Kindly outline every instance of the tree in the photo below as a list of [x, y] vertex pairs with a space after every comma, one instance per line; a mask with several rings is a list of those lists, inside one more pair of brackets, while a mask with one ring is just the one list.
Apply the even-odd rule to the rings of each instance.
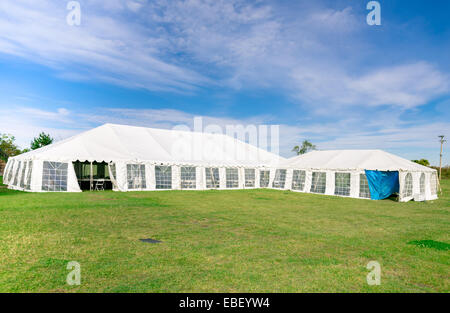
[[48, 145], [52, 143], [54, 139], [48, 134], [46, 134], [43, 132], [41, 132], [38, 137], [35, 137], [31, 143], [31, 149], [34, 150], [35, 150]]
[[316, 150], [316, 145], [314, 145], [310, 142], [308, 140], [304, 140], [302, 143], [301, 147], [299, 146], [295, 146], [292, 150], [292, 151], [297, 153], [297, 155], [305, 154], [306, 153], [313, 150]]
[[0, 160], [2, 160], [6, 161], [8, 159], [8, 155], [0, 148]]
[[426, 166], [430, 166], [430, 164], [428, 160], [426, 159], [422, 159], [418, 160], [412, 160], [412, 162], [418, 163], [418, 164]]
[[21, 152], [20, 150], [14, 142], [15, 142], [15, 137], [9, 134], [0, 134], [0, 149], [1, 153], [0, 154], [0, 158], [4, 160], [5, 162], [10, 157], [20, 154]]

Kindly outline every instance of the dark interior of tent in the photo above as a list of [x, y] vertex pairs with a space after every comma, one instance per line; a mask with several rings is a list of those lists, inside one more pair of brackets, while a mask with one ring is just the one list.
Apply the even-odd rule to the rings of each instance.
[[77, 161], [73, 163], [74, 167], [80, 189], [84, 191], [87, 190], [112, 190], [112, 184], [109, 172], [108, 164], [105, 162], [83, 162]]

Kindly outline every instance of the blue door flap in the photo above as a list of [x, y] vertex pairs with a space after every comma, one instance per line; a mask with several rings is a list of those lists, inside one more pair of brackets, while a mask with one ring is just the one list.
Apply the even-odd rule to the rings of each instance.
[[370, 191], [371, 199], [375, 200], [379, 200], [387, 198], [394, 193], [399, 191], [399, 175], [398, 171], [383, 171], [369, 170], [365, 170], [366, 175]]

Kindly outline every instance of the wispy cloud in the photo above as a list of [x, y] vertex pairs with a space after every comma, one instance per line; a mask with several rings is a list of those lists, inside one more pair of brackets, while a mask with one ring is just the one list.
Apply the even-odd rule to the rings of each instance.
[[365, 106], [388, 105], [409, 108], [421, 105], [449, 91], [449, 78], [436, 67], [425, 60], [417, 60], [391, 66], [373, 64], [370, 68], [359, 69], [357, 48], [361, 43], [362, 31], [361, 23], [350, 6], [342, 9], [314, 8], [297, 12], [295, 16], [283, 14], [279, 4], [259, 1], [225, 0], [147, 1], [142, 0], [82, 1], [82, 26], [70, 27], [65, 23], [66, 9], [60, 2], [46, 1], [32, 2], [19, 0], [0, 2], [0, 52], [16, 55], [53, 68], [61, 78], [76, 80], [97, 80], [128, 87], [173, 92], [195, 93], [201, 88], [216, 86], [226, 89], [264, 88], [276, 90], [301, 103], [318, 103], [322, 106], [350, 105]]
[[[450, 82], [448, 76], [442, 73], [432, 65], [424, 62], [410, 64], [377, 69], [365, 74], [354, 76], [340, 70], [323, 68], [306, 71], [297, 68], [293, 74], [293, 79], [298, 85], [298, 97], [304, 99], [311, 103], [323, 103], [328, 102], [335, 109], [341, 110], [343, 106], [379, 106], [388, 105], [401, 107], [407, 109], [425, 104], [439, 95], [447, 93], [450, 89]], [[324, 109], [328, 110], [329, 106]]]
[[[393, 59], [387, 57], [393, 52], [368, 40], [365, 12], [359, 12], [348, 4], [323, 5], [323, 1], [281, 2], [230, 0], [81, 0], [82, 22], [80, 28], [66, 25], [66, 1], [35, 0], [0, 1], [0, 56], [13, 56], [46, 66], [59, 78], [66, 80], [104, 82], [122, 87], [164, 92], [168, 94], [213, 94], [211, 98], [233, 93], [258, 90], [264, 93], [274, 93], [293, 106], [289, 122], [278, 117], [279, 104], [275, 102], [270, 110], [260, 111], [256, 104], [253, 108], [254, 114], [246, 112], [245, 118], [221, 117], [210, 112], [205, 118], [206, 123], [225, 124], [261, 124], [270, 121], [281, 125], [281, 153], [289, 157], [291, 147], [304, 139], [313, 140], [321, 149], [338, 148], [381, 148], [393, 151], [409, 148], [408, 153], [434, 147], [432, 140], [439, 132], [449, 133], [449, 124], [444, 118], [427, 120], [408, 120], [405, 115], [439, 99], [436, 111], [448, 116], [450, 81], [448, 69], [430, 56], [408, 53]], [[179, 124], [191, 125], [194, 116], [205, 112], [186, 112], [182, 109], [137, 109], [134, 103], [117, 104], [115, 109], [105, 101], [87, 112], [85, 106], [71, 103], [18, 99], [18, 104], [2, 102], [1, 131], [14, 133], [24, 147], [40, 131], [47, 131], [59, 139], [107, 122], [166, 128]], [[298, 2], [302, 9], [291, 9]], [[47, 103], [44, 110], [39, 103]]]
[[0, 52], [17, 55], [53, 68], [65, 77], [103, 80], [128, 86], [155, 90], [178, 91], [190, 91], [209, 81], [202, 75], [188, 69], [175, 64], [166, 62], [152, 53], [153, 47], [149, 45], [143, 30], [136, 25], [124, 24], [122, 19], [117, 20], [112, 16], [107, 16], [97, 13], [91, 6], [83, 7], [82, 14], [82, 25], [78, 27], [72, 27], [66, 24], [65, 16], [67, 12], [61, 2], [47, 1], [32, 2], [20, 0], [0, 3]]
[[[440, 122], [421, 124], [410, 123], [402, 121], [396, 116], [387, 114], [380, 116], [381, 121], [364, 124], [360, 120], [351, 118], [324, 123], [312, 123], [300, 125], [279, 124], [280, 133], [279, 150], [281, 155], [287, 157], [294, 156], [290, 149], [305, 139], [312, 140], [321, 150], [332, 149], [384, 149], [411, 158], [417, 158], [424, 153], [424, 149], [437, 149], [437, 141], [429, 140], [435, 138], [437, 133], [450, 132], [450, 123]], [[0, 118], [0, 126], [17, 136], [19, 144], [23, 147], [28, 146], [32, 138], [42, 131], [48, 132], [58, 140], [60, 140], [105, 123], [111, 123], [168, 129], [183, 125], [194, 131], [193, 121], [196, 115], [178, 110], [166, 109], [91, 108], [90, 114], [72, 112], [63, 108], [53, 111], [37, 110], [33, 108], [19, 107], [5, 110]], [[238, 119], [226, 117], [203, 116], [203, 127], [213, 124], [220, 126], [224, 133], [227, 125], [267, 125], [272, 116], [255, 116], [244, 119]], [[58, 121], [58, 126], [48, 127], [48, 120]], [[431, 155], [427, 157], [433, 162], [437, 161], [436, 156]], [[410, 151], [417, 151], [416, 154]]]

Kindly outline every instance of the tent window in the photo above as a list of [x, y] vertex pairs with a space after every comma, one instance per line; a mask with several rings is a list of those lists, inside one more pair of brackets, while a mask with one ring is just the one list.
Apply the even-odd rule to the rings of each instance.
[[294, 190], [303, 190], [304, 188], [306, 176], [306, 172], [301, 170], [295, 170], [293, 171], [292, 188]]
[[255, 169], [245, 169], [245, 187], [255, 187]]
[[262, 170], [260, 172], [260, 187], [263, 188], [267, 188], [269, 186], [270, 176], [270, 171]]
[[335, 173], [335, 195], [349, 196], [350, 194], [350, 173]]
[[25, 178], [26, 170], [26, 166], [28, 162], [24, 162], [22, 168], [20, 184], [20, 187], [23, 188], [25, 187]]
[[360, 174], [360, 186], [359, 197], [362, 198], [370, 198], [370, 191], [366, 175], [364, 174]]
[[423, 173], [421, 173], [420, 180], [420, 193], [421, 195], [425, 195], [425, 174]]
[[42, 188], [43, 191], [67, 191], [67, 179], [68, 165], [67, 163], [51, 162], [44, 161], [43, 165]]
[[15, 162], [16, 161], [12, 160], [11, 166], [8, 173], [8, 184], [10, 184], [13, 174], [13, 171]]
[[196, 187], [196, 168], [194, 167], [181, 167], [181, 188], [184, 189], [195, 189]]
[[315, 193], [325, 193], [326, 187], [326, 173], [324, 172], [313, 172], [312, 175], [312, 179], [310, 192]]
[[28, 163], [28, 168], [26, 178], [26, 182], [25, 189], [27, 190], [31, 190], [31, 183], [32, 171], [33, 163], [34, 162], [30, 161]]
[[206, 188], [219, 188], [220, 186], [219, 169], [217, 168], [205, 168]]
[[3, 183], [6, 184], [8, 183], [8, 178], [10, 171], [11, 165], [13, 161], [11, 160], [12, 161], [8, 161], [7, 164], [3, 177]]
[[7, 176], [6, 175], [9, 165], [7, 161], [5, 168], [3, 170], [3, 176]]
[[8, 175], [11, 165], [12, 161], [11, 162], [7, 162], [3, 175], [3, 183], [5, 183], [6, 185], [7, 181]]
[[226, 171], [226, 187], [229, 188], [238, 188], [239, 184], [239, 180], [238, 169], [236, 168], [227, 168]]
[[406, 177], [405, 178], [403, 190], [402, 195], [402, 197], [410, 197], [412, 196], [412, 192], [413, 186], [412, 177], [411, 173], [407, 173]]
[[155, 171], [156, 189], [172, 189], [172, 168], [169, 166], [155, 166]]
[[431, 193], [432, 195], [436, 195], [437, 193], [437, 178], [436, 173], [432, 173], [430, 179], [430, 183]]
[[141, 164], [127, 164], [127, 177], [128, 189], [132, 190], [133, 189], [145, 189], [146, 187], [145, 169], [145, 165]]
[[280, 189], [284, 188], [286, 179], [286, 170], [284, 169], [277, 169], [276, 171], [274, 180], [272, 186], [274, 188], [280, 188]]
[[14, 186], [18, 186], [18, 181], [20, 170], [22, 163], [23, 162], [19, 161], [18, 164], [14, 178], [13, 186], [14, 184]]

